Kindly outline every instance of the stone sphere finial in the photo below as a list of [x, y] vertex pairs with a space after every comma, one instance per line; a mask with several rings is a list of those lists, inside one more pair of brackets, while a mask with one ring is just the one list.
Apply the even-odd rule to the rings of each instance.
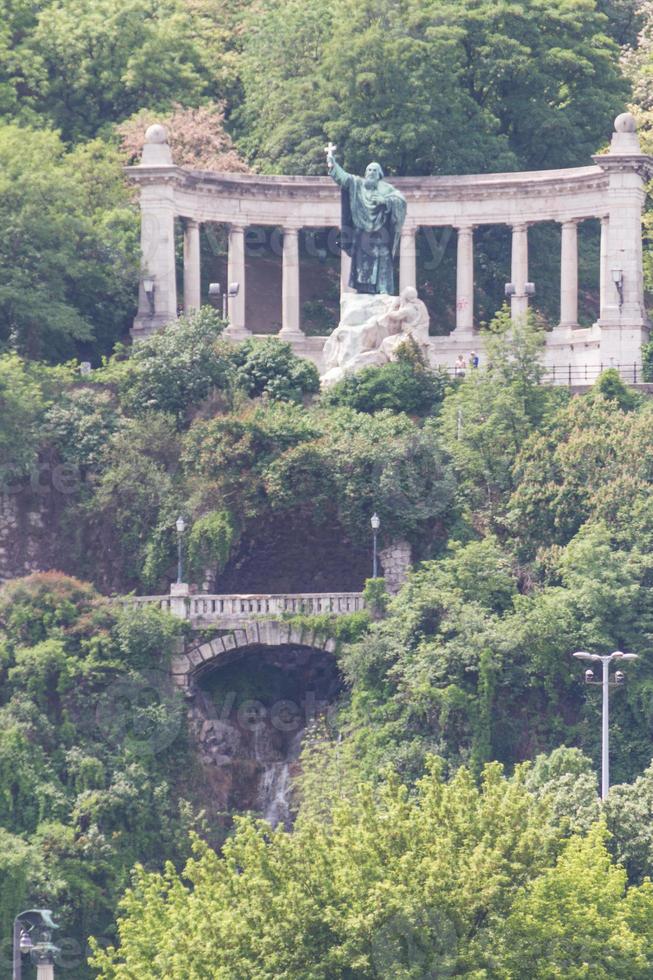
[[146, 166], [169, 166], [173, 164], [171, 150], [168, 141], [169, 133], [167, 128], [164, 124], [155, 123], [147, 128], [141, 158], [141, 165]]
[[635, 119], [631, 112], [625, 112], [620, 114], [615, 118], [614, 125], [614, 129], [616, 133], [636, 133], [637, 127]]
[[163, 144], [168, 142], [169, 133], [167, 127], [158, 123], [156, 123], [149, 126], [145, 134], [145, 144]]

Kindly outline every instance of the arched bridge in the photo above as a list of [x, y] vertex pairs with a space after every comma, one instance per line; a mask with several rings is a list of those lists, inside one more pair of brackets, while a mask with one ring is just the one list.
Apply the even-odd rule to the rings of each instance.
[[343, 615], [364, 609], [365, 605], [362, 593], [309, 593], [305, 594], [241, 595], [180, 595], [129, 597], [128, 603], [156, 605], [189, 622], [193, 629], [214, 628], [219, 635], [209, 640], [195, 644], [187, 644], [185, 650], [174, 657], [172, 663], [173, 681], [187, 693], [191, 692], [195, 680], [204, 672], [219, 664], [226, 664], [239, 657], [245, 651], [254, 647], [300, 646], [331, 653], [335, 651], [336, 641], [323, 632], [289, 621], [288, 617], [303, 615]]

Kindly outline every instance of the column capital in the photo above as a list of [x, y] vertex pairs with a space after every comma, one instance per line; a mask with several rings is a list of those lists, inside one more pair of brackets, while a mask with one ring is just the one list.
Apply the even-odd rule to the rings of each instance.
[[411, 224], [407, 225], [405, 223], [401, 230], [401, 236], [414, 237], [417, 233], [420, 226]]
[[474, 231], [477, 226], [471, 223], [460, 223], [453, 226], [459, 235], [472, 235]]
[[182, 216], [186, 227], [190, 229], [200, 226], [201, 222], [194, 218], [187, 216]]
[[236, 233], [245, 232], [247, 226], [247, 222], [234, 221], [230, 221], [228, 226], [230, 231]]
[[579, 217], [557, 217], [556, 222], [562, 226], [576, 226], [580, 223], [586, 219]]
[[522, 232], [527, 231], [533, 222], [523, 221], [515, 221], [517, 222], [510, 223], [513, 233], [518, 233]]

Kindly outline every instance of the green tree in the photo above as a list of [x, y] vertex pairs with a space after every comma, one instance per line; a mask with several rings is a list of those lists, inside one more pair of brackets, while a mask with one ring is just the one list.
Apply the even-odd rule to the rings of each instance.
[[0, 407], [1, 411], [0, 436], [0, 471], [5, 492], [10, 489], [14, 478], [22, 475], [36, 462], [39, 442], [39, 427], [45, 407], [45, 401], [39, 381], [15, 353], [0, 356]]
[[[72, 356], [79, 343], [98, 339], [101, 345], [111, 345], [124, 330], [133, 306], [137, 276], [135, 215], [127, 208], [127, 192], [119, 180], [120, 166], [118, 153], [100, 145], [67, 154], [57, 133], [5, 126], [0, 128], [0, 262], [4, 270], [0, 283], [0, 345], [10, 345], [30, 357], [54, 361]], [[112, 183], [104, 184], [102, 194], [91, 188], [101, 172], [103, 183], [110, 173]]]
[[443, 372], [433, 372], [424, 362], [416, 345], [404, 345], [398, 349], [398, 360], [379, 367], [370, 367], [349, 376], [324, 393], [323, 402], [328, 405], [347, 406], [359, 412], [373, 413], [384, 409], [416, 416], [425, 416], [436, 414], [444, 398], [447, 384], [447, 375]]
[[497, 766], [487, 767], [480, 789], [463, 769], [447, 784], [437, 767], [419, 783], [414, 799], [393, 781], [383, 787], [377, 800], [365, 785], [351, 800], [337, 801], [327, 822], [308, 815], [299, 819], [293, 833], [271, 832], [264, 824], [242, 819], [220, 857], [199, 845], [182, 878], [170, 866], [163, 875], [149, 875], [139, 868], [122, 904], [119, 949], [96, 953], [94, 963], [102, 980], [121, 980], [147, 969], [150, 976], [189, 977], [300, 976], [317, 980], [389, 976], [401, 978], [474, 972], [487, 966], [488, 923], [508, 912], [515, 891], [552, 863], [559, 846], [555, 833], [547, 824], [544, 809], [524, 788], [521, 775], [506, 780]]
[[44, 7], [29, 41], [29, 48], [42, 65], [48, 80], [39, 93], [37, 110], [70, 141], [93, 137], [110, 123], [124, 119], [146, 105], [153, 109], [169, 109], [174, 101], [196, 105], [206, 93], [208, 77], [205, 41], [199, 44], [197, 19], [190, 8], [176, 0], [161, 0], [154, 7], [143, 0], [96, 0], [90, 5], [79, 0], [63, 0]]
[[606, 980], [610, 978], [645, 978], [650, 976], [653, 948], [649, 936], [650, 924], [653, 920], [653, 887], [650, 882], [626, 892], [626, 872], [612, 865], [605, 844], [605, 829], [598, 823], [585, 839], [572, 838], [553, 869], [546, 872], [518, 897], [503, 930], [501, 951], [497, 957], [507, 977], [527, 976], [535, 978], [564, 977], [574, 979], [590, 976]]
[[225, 323], [209, 306], [187, 317], [181, 317], [134, 348], [128, 361], [119, 367], [119, 391], [121, 404], [127, 413], [139, 416], [155, 411], [167, 413], [176, 419], [180, 427], [184, 426], [200, 403], [217, 391], [229, 405], [233, 371], [229, 356], [231, 349], [229, 345], [217, 343]]
[[285, 400], [301, 402], [305, 395], [313, 394], [319, 391], [319, 374], [313, 363], [295, 355], [290, 344], [283, 343], [276, 339], [267, 339], [262, 341], [246, 341], [238, 346], [232, 355], [232, 359], [237, 368], [235, 382], [250, 397], [266, 396], [273, 400]]
[[241, 120], [244, 146], [260, 166], [288, 172], [323, 172], [322, 144], [326, 135], [337, 141], [349, 169], [361, 168], [378, 156], [394, 173], [454, 173], [567, 166], [585, 162], [608, 133], [611, 119], [623, 106], [628, 90], [617, 65], [618, 46], [605, 33], [609, 20], [590, 2], [557, 1], [543, 5], [531, 0], [506, 6], [473, 0], [463, 3], [419, 3], [407, 0], [395, 5], [339, 0], [326, 11], [318, 3], [299, 4], [291, 0], [269, 0], [250, 22], [244, 49], [242, 70], [244, 97]]
[[5, 937], [11, 934], [11, 920], [21, 906], [55, 907], [63, 936], [78, 943], [77, 962], [66, 961], [80, 979], [88, 977], [83, 954], [89, 933], [102, 934], [110, 928], [116, 897], [126, 886], [129, 867], [138, 859], [157, 864], [161, 851], [185, 860], [185, 843], [178, 853], [175, 841], [187, 836], [187, 807], [169, 785], [177, 765], [188, 770], [178, 702], [165, 683], [167, 667], [180, 624], [156, 608], [123, 610], [120, 604], [107, 602], [88, 585], [56, 573], [38, 574], [4, 586], [0, 595], [0, 838], [4, 847], [0, 880], [0, 916]]

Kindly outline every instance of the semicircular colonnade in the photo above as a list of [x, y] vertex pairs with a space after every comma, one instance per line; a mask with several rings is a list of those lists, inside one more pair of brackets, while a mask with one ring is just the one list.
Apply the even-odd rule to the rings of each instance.
[[[450, 227], [457, 230], [456, 325], [450, 336], [430, 338], [432, 364], [452, 365], [459, 352], [483, 346], [474, 319], [474, 229], [480, 226], [503, 225], [512, 229], [510, 301], [513, 317], [526, 313], [531, 289], [529, 279], [528, 228], [538, 223], [556, 221], [561, 228], [560, 322], [547, 336], [546, 364], [550, 369], [567, 364], [591, 369], [612, 365], [641, 365], [641, 345], [648, 340], [648, 324], [644, 304], [641, 222], [648, 180], [653, 173], [653, 159], [641, 151], [632, 115], [624, 113], [617, 118], [609, 151], [593, 157], [592, 166], [516, 173], [392, 178], [408, 201], [408, 212], [401, 236], [399, 263], [400, 288], [416, 284], [417, 272], [415, 237], [419, 228]], [[296, 353], [311, 358], [320, 368], [325, 337], [306, 337], [301, 329], [299, 235], [303, 228], [339, 228], [340, 194], [330, 177], [241, 175], [191, 170], [174, 165], [165, 127], [155, 125], [148, 130], [141, 163], [126, 170], [140, 190], [142, 273], [133, 338], [145, 337], [176, 317], [175, 219], [182, 218], [184, 230], [184, 303], [187, 313], [200, 306], [200, 225], [217, 222], [228, 227], [228, 282], [239, 286], [229, 298], [229, 336], [236, 340], [252, 336], [246, 321], [246, 229], [265, 226], [282, 230], [282, 323], [279, 336], [289, 341]], [[590, 327], [578, 327], [578, 224], [589, 219], [600, 219], [600, 318]], [[349, 258], [341, 251], [341, 291], [348, 291]]]

